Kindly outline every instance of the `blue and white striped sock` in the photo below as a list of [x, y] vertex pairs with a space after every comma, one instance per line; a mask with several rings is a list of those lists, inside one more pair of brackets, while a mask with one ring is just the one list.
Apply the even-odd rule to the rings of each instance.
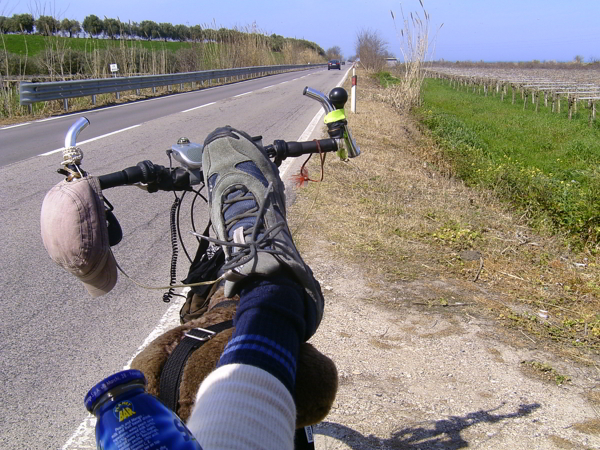
[[305, 332], [304, 288], [285, 276], [274, 278], [257, 278], [248, 282], [240, 291], [240, 301], [234, 321], [235, 331], [221, 356], [218, 367], [228, 364], [246, 364], [258, 367], [270, 373], [282, 382], [293, 396], [295, 388], [296, 364], [300, 345]]

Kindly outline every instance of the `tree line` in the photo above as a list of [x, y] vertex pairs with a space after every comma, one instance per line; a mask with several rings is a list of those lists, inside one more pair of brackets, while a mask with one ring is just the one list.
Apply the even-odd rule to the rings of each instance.
[[[217, 30], [197, 25], [189, 26], [181, 24], [159, 23], [149, 20], [139, 22], [122, 22], [118, 19], [109, 18], [101, 19], [95, 15], [87, 15], [82, 22], [66, 18], [61, 21], [51, 16], [42, 15], [35, 19], [31, 14], [15, 14], [11, 17], [0, 16], [0, 33], [19, 33], [30, 34], [35, 33], [47, 36], [60, 35], [71, 37], [78, 36], [83, 32], [88, 36], [97, 38], [158, 40], [186, 42], [202, 42], [211, 41], [224, 43], [237, 41], [240, 35], [248, 33], [234, 29], [221, 28]], [[325, 56], [325, 52], [318, 44], [302, 39], [288, 38], [275, 34], [267, 36], [272, 51], [281, 52], [285, 43], [290, 42], [314, 50], [321, 56]]]

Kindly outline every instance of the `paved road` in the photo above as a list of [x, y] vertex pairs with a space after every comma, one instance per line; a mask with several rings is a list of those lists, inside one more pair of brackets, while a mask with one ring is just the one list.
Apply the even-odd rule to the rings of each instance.
[[[52, 263], [42, 246], [39, 230], [39, 212], [44, 195], [61, 177], [55, 173], [61, 157], [60, 153], [38, 156], [62, 146], [64, 133], [74, 118], [70, 117], [0, 131], [2, 154], [11, 154], [5, 145], [6, 138], [17, 130], [36, 143], [20, 148], [12, 163], [0, 166], [0, 242], [2, 250], [0, 261], [0, 282], [4, 289], [3, 300], [0, 304], [2, 356], [0, 360], [0, 449], [58, 449], [70, 442], [68, 448], [90, 448], [69, 441], [86, 416], [82, 400], [88, 389], [102, 378], [123, 368], [170, 307], [161, 301], [162, 293], [146, 291], [121, 278], [112, 293], [97, 299], [90, 299], [79, 282]], [[88, 113], [92, 123], [80, 136], [80, 142], [135, 125], [140, 126], [82, 144], [85, 168], [94, 175], [111, 172], [147, 159], [163, 165], [167, 162], [165, 152], [181, 135], [199, 143], [215, 127], [229, 124], [254, 134], [262, 134], [266, 143], [276, 139], [297, 140], [321, 106], [301, 94], [306, 85], [327, 92], [341, 80], [344, 72], [322, 70], [310, 74], [296, 73], [219, 88]], [[106, 195], [114, 205], [124, 231], [124, 239], [114, 250], [118, 262], [131, 276], [151, 285], [168, 284], [170, 245], [168, 232], [169, 210], [173, 195], [169, 193], [148, 194], [134, 186], [107, 191]], [[185, 275], [185, 265], [181, 263], [179, 279]], [[202, 223], [202, 213], [197, 213], [198, 221]]]

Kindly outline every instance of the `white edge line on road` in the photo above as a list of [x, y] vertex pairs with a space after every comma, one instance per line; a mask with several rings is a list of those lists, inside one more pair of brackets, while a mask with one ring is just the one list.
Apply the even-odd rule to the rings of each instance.
[[[132, 126], [119, 130], [89, 139], [78, 143], [77, 145], [81, 145], [94, 141], [122, 132], [133, 129], [140, 126], [142, 124], [139, 124]], [[46, 156], [63, 151], [64, 147], [55, 150], [40, 154], [40, 155], [37, 156]]]
[[272, 87], [276, 85], [271, 85], [261, 88], [261, 90], [267, 89]]
[[[299, 142], [308, 140], [310, 136], [313, 132], [317, 126], [319, 121], [324, 114], [324, 110], [321, 108], [313, 118], [307, 127], [298, 139]], [[283, 179], [286, 175], [292, 162], [292, 158], [284, 160], [282, 164], [279, 169], [280, 173], [280, 177]]]
[[[173, 304], [169, 307], [160, 320], [156, 328], [152, 331], [123, 368], [123, 370], [129, 369], [134, 358], [155, 339], [169, 329], [179, 325], [179, 314], [177, 313], [185, 301], [184, 299], [187, 293], [187, 288], [182, 291], [183, 298], [176, 299]], [[96, 419], [93, 415], [88, 414], [71, 437], [67, 441], [63, 446], [62, 450], [76, 449], [85, 448], [86, 445], [93, 445], [89, 448], [95, 448], [95, 431]], [[100, 382], [101, 378], [96, 381]]]
[[255, 91], [251, 91], [249, 92], [248, 92], [240, 94], [234, 96], [233, 98], [235, 98], [247, 95], [252, 93]]
[[32, 123], [30, 122], [24, 122], [26, 123], [22, 123], [14, 125], [4, 127], [0, 128], [0, 130], [4, 130], [19, 127], [24, 126]]
[[185, 113], [202, 108], [208, 106], [215, 104], [217, 102], [213, 102], [192, 108], [182, 111], [180, 112]]

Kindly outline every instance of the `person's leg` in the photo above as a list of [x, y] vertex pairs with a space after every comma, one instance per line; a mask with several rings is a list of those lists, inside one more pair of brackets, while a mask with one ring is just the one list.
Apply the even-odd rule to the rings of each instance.
[[209, 192], [211, 219], [226, 254], [226, 295], [241, 294], [235, 321], [235, 332], [223, 353], [216, 370], [207, 377], [200, 388], [195, 407], [188, 424], [205, 450], [212, 448], [292, 448], [295, 424], [295, 407], [293, 397], [295, 385], [296, 362], [300, 344], [314, 333], [322, 317], [323, 299], [319, 284], [293, 244], [285, 216], [285, 197], [277, 169], [260, 149], [245, 134], [229, 128], [221, 128], [210, 134], [204, 146], [203, 168]]

